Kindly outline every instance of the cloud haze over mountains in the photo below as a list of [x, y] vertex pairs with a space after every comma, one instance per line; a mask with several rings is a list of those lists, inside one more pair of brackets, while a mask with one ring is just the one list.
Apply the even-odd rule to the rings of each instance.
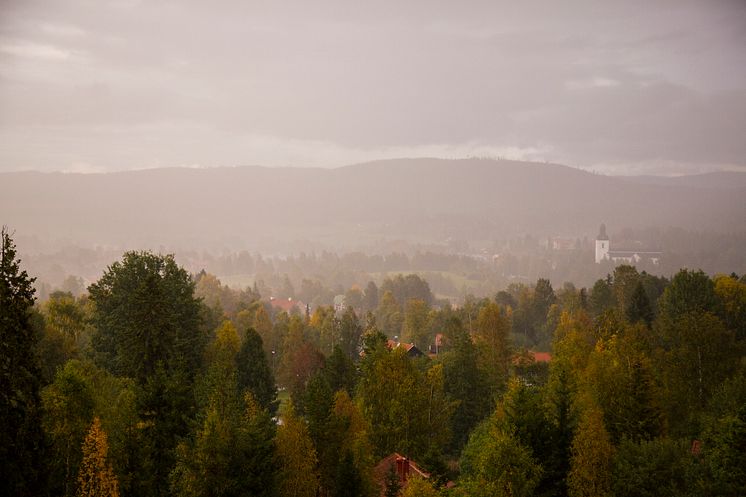
[[372, 159], [424, 156], [452, 157], [483, 156], [558, 162], [614, 174], [657, 174], [746, 169], [746, 3], [741, 1], [517, 2], [500, 1], [316, 2], [205, 1], [153, 2], [130, 0], [45, 2], [34, 0], [3, 0], [0, 15], [0, 170], [107, 171], [170, 166], [282, 165], [331, 167]]
[[[417, 159], [380, 161], [333, 169], [244, 167], [195, 170], [173, 168], [105, 174], [48, 174], [29, 172], [0, 174], [6, 193], [0, 197], [0, 210], [7, 222], [21, 233], [33, 234], [41, 243], [58, 242], [83, 246], [138, 247], [222, 250], [256, 250], [266, 253], [286, 253], [301, 250], [369, 250], [381, 244], [391, 250], [393, 241], [444, 245], [450, 240], [477, 242], [477, 246], [489, 245], [489, 241], [531, 234], [538, 237], [560, 235], [592, 239], [603, 221], [615, 230], [623, 228], [678, 227], [715, 233], [743, 232], [746, 227], [746, 173], [736, 173], [690, 177], [685, 183], [676, 178], [612, 178], [557, 165], [506, 161]], [[33, 203], [27, 200], [30, 191], [35, 195]]]

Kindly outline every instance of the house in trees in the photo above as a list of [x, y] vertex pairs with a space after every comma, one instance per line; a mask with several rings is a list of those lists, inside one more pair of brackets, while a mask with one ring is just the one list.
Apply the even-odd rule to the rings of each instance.
[[415, 346], [414, 343], [403, 343], [392, 340], [387, 340], [387, 346], [391, 351], [400, 347], [404, 349], [409, 357], [412, 358], [420, 357], [424, 355], [422, 351]]
[[604, 261], [612, 261], [616, 264], [635, 264], [644, 261], [649, 261], [655, 265], [659, 264], [663, 252], [644, 249], [640, 247], [630, 247], [611, 250], [611, 241], [607, 235], [605, 224], [601, 224], [599, 233], [595, 242], [595, 261], [597, 265]]
[[551, 362], [552, 356], [550, 352], [538, 352], [530, 350], [526, 350], [515, 354], [512, 358], [512, 363], [517, 366], [523, 366], [538, 363], [547, 363]]
[[274, 297], [270, 297], [270, 304], [272, 308], [278, 311], [284, 311], [290, 314], [294, 308], [295, 309], [302, 314], [309, 310], [306, 304], [301, 301], [290, 298], [284, 299], [279, 299]]
[[390, 481], [393, 473], [398, 481], [399, 488], [403, 488], [410, 479], [414, 477], [418, 478], [429, 479], [431, 475], [423, 469], [414, 461], [398, 453], [394, 452], [377, 463], [373, 471], [375, 480], [379, 485], [381, 489], [381, 495], [386, 495], [387, 486], [391, 484]]
[[339, 294], [341, 295], [336, 295], [333, 300], [333, 304], [335, 312], [336, 313], [343, 313], [346, 307], [346, 299], [345, 295]]

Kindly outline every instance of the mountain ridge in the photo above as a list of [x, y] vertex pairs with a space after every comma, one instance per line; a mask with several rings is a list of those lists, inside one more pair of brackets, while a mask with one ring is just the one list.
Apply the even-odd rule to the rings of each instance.
[[269, 244], [279, 247], [298, 240], [308, 240], [332, 247], [359, 248], [374, 240], [393, 239], [434, 242], [446, 240], [490, 240], [526, 234], [549, 235], [594, 236], [600, 222], [615, 227], [679, 226], [687, 229], [721, 231], [746, 230], [746, 210], [743, 200], [746, 188], [701, 188], [685, 184], [653, 184], [592, 173], [564, 165], [487, 159], [435, 159], [422, 158], [371, 161], [333, 169], [248, 166], [212, 168], [165, 168], [97, 174], [77, 173], [0, 173], [0, 212], [5, 222], [19, 231], [86, 244], [172, 245], [194, 247], [224, 247], [252, 249]]

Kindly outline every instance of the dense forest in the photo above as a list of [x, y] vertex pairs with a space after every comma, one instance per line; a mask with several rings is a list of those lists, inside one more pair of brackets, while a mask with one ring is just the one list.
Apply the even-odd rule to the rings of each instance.
[[[334, 496], [738, 496], [746, 494], [746, 278], [735, 274], [710, 276], [699, 270], [679, 270], [669, 279], [623, 264], [586, 287], [567, 284], [556, 290], [548, 278], [508, 285], [487, 299], [467, 295], [458, 306], [434, 294], [426, 277], [401, 274], [341, 289], [344, 298], [305, 299], [315, 283], [295, 289], [290, 281], [281, 299], [271, 300], [260, 283], [235, 290], [207, 271], [187, 271], [171, 255], [127, 251], [86, 288], [52, 292], [36, 300], [33, 277], [24, 270], [10, 235], [3, 229], [0, 274], [0, 420], [4, 428], [0, 434], [0, 495]], [[382, 465], [395, 454], [395, 465]]]

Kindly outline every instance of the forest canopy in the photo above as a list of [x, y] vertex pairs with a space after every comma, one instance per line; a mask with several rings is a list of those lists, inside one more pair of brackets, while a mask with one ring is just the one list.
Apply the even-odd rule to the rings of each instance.
[[128, 251], [80, 295], [60, 291], [35, 302], [32, 277], [23, 271], [11, 237], [3, 230], [0, 275], [2, 358], [2, 490], [4, 495], [273, 495], [374, 496], [378, 495], [523, 496], [744, 495], [746, 485], [746, 279], [735, 274], [710, 276], [701, 271], [679, 270], [669, 280], [623, 264], [587, 288], [566, 284], [556, 290], [548, 279], [508, 286], [489, 298], [467, 297], [459, 307], [435, 297], [426, 278], [412, 274], [348, 289], [331, 305], [272, 300], [257, 285], [234, 291], [208, 272], [188, 273], [171, 255]]

